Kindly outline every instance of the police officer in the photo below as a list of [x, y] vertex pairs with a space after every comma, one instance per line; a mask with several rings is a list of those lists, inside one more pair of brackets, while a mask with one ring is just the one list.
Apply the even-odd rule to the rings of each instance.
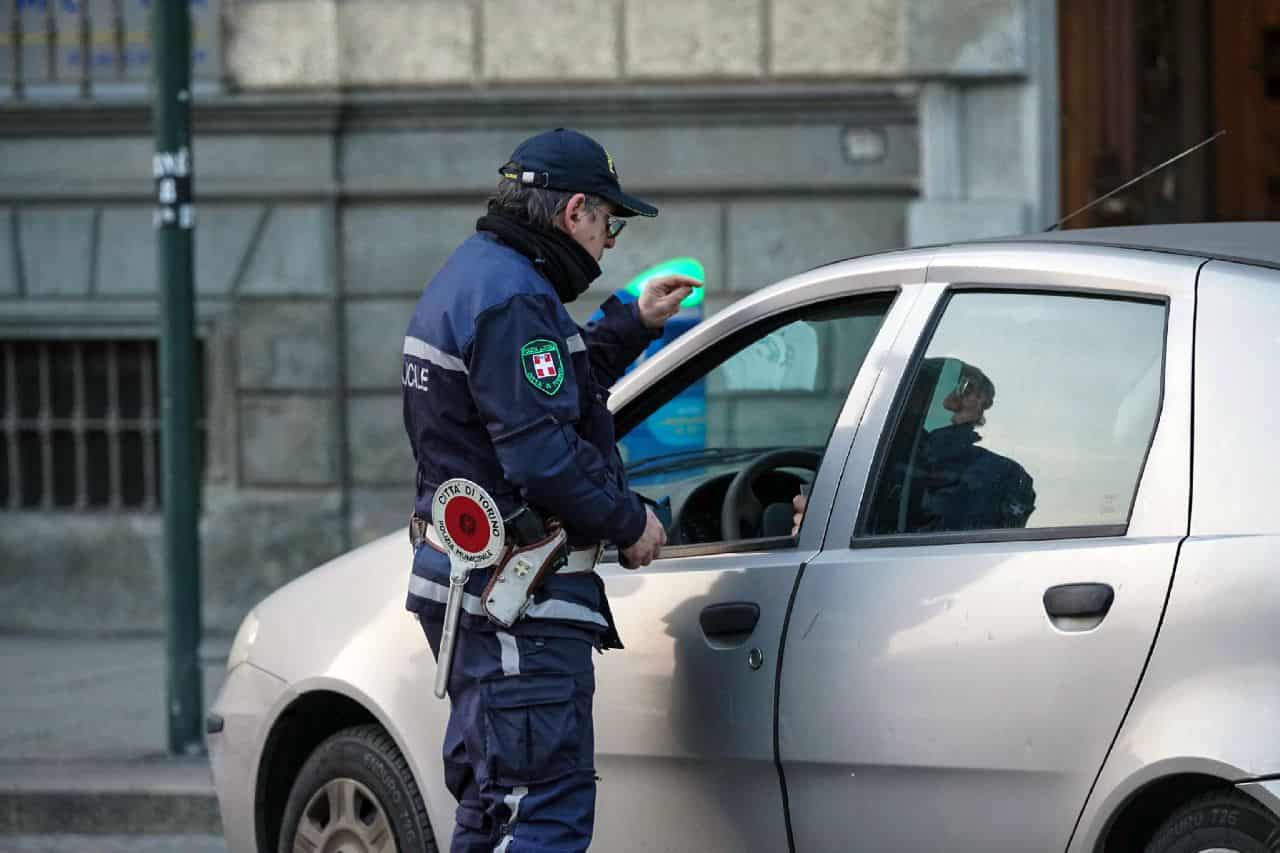
[[506, 517], [526, 506], [544, 521], [557, 518], [569, 535], [569, 563], [542, 582], [524, 616], [507, 630], [487, 620], [479, 599], [489, 572], [473, 572], [466, 589], [448, 686], [451, 709], [443, 750], [446, 783], [458, 802], [451, 851], [585, 851], [591, 840], [595, 800], [592, 710], [594, 686], [592, 651], [621, 648], [601, 579], [593, 570], [604, 543], [616, 544], [625, 567], [648, 565], [665, 542], [665, 530], [628, 484], [616, 446], [607, 390], [662, 329], [696, 281], [678, 275], [652, 282], [637, 302], [604, 301], [602, 319], [581, 329], [564, 309], [600, 275], [599, 259], [615, 242], [629, 215], [656, 216], [658, 209], [622, 191], [612, 158], [595, 140], [573, 130], [558, 129], [524, 140], [503, 167], [486, 215], [425, 288], [410, 322], [404, 346], [403, 415], [417, 465], [417, 500], [411, 531], [415, 549], [406, 607], [417, 614], [434, 653], [438, 654], [450, 564], [428, 525], [433, 494], [442, 481], [461, 476], [482, 485]]

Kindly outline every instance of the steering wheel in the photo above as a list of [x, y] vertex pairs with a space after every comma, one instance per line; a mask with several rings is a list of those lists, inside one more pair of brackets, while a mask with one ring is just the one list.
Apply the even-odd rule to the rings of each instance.
[[754, 494], [754, 485], [763, 473], [779, 468], [794, 467], [817, 471], [822, 457], [820, 452], [804, 448], [785, 448], [764, 453], [742, 468], [729, 484], [722, 507], [721, 524], [721, 536], [724, 541], [733, 541], [741, 538], [743, 520], [758, 528], [763, 514], [764, 508]]

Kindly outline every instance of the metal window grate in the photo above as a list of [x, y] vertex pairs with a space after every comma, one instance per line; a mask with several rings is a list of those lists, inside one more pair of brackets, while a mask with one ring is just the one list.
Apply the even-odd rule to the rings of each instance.
[[[144, 92], [151, 75], [150, 0], [0, 0], [0, 98], [7, 93], [20, 98], [70, 87], [82, 97], [93, 97], [95, 87], [127, 85]], [[217, 39], [219, 14], [219, 0], [189, 0], [192, 29], [192, 74], [195, 79], [216, 81], [220, 73]]]
[[[157, 509], [160, 505], [160, 410], [158, 384], [157, 343], [151, 340], [70, 341], [58, 340], [0, 340], [0, 509]], [[199, 465], [202, 471], [206, 434], [201, 381], [196, 393]], [[203, 377], [203, 348], [196, 342], [197, 377]]]

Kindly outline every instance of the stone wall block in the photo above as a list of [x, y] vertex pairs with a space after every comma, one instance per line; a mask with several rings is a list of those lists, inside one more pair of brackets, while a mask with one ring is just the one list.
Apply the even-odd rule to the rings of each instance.
[[264, 213], [263, 207], [254, 205], [222, 205], [206, 204], [197, 207], [197, 227], [195, 238], [196, 290], [200, 296], [220, 296], [228, 294], [234, 286], [234, 278], [244, 262], [259, 221]]
[[26, 207], [19, 212], [20, 238], [24, 280], [28, 297], [85, 296], [89, 292], [92, 244], [95, 213], [92, 209], [66, 208]]
[[906, 199], [855, 201], [811, 199], [734, 202], [729, 207], [730, 287], [739, 291], [754, 290], [827, 262], [903, 246]]
[[354, 482], [363, 485], [398, 485], [411, 491], [415, 481], [415, 465], [410, 445], [403, 424], [402, 399], [400, 395], [360, 395], [347, 399], [350, 471]]
[[1003, 83], [964, 86], [963, 150], [968, 154], [965, 172], [967, 178], [966, 197], [973, 199], [1007, 199], [1025, 195], [1029, 197], [1034, 194], [1027, 165], [1032, 156], [1024, 140], [1023, 125], [1028, 119], [1024, 105], [1028, 88], [1023, 83]]
[[[904, 65], [903, 0], [774, 0], [770, 51], [772, 71], [778, 76], [892, 76], [900, 73]], [[942, 6], [940, 0], [924, 0]]]
[[1025, 0], [904, 0], [906, 11], [905, 20], [906, 66], [910, 74], [982, 75], [1020, 73], [1025, 70], [1027, 59], [1027, 36]]
[[483, 46], [483, 71], [486, 79], [518, 83], [577, 80], [599, 82], [617, 79], [619, 75], [617, 4], [603, 0], [540, 0], [535, 9], [525, 0], [483, 0], [484, 41]]
[[18, 291], [18, 268], [17, 247], [13, 238], [14, 212], [8, 208], [0, 208], [0, 297], [17, 295]]
[[332, 0], [238, 0], [227, 4], [225, 14], [225, 52], [227, 73], [240, 88], [299, 88], [334, 87], [339, 81], [339, 70], [336, 3]]
[[316, 190], [326, 187], [331, 184], [335, 137], [325, 132], [291, 133], [255, 133], [246, 131], [234, 134], [199, 135], [197, 130], [194, 154], [198, 204], [201, 199], [202, 188], [214, 184], [224, 184], [243, 189], [247, 185], [254, 196], [269, 199], [275, 187]]
[[[122, 514], [12, 513], [0, 528], [0, 631], [156, 632], [165, 630], [163, 519], [159, 514]], [[232, 490], [206, 487], [200, 524], [203, 621], [206, 631], [231, 635], [250, 608], [283, 584], [343, 552], [341, 501], [337, 492]], [[412, 490], [400, 505], [412, 506]], [[370, 529], [386, 526], [369, 522]]]
[[240, 286], [240, 292], [253, 294], [322, 293], [330, 291], [329, 258], [332, 237], [328, 213], [323, 208], [294, 205], [280, 205], [271, 211], [264, 231], [256, 246]]
[[334, 312], [329, 302], [312, 302], [256, 300], [240, 300], [237, 313], [239, 387], [243, 389], [326, 389], [335, 386], [336, 364]]
[[909, 206], [907, 220], [907, 236], [909, 245], [927, 245], [965, 240], [1023, 234], [1028, 226], [1028, 207], [1023, 201], [1016, 199], [1000, 200], [960, 201], [914, 201]]
[[345, 137], [340, 155], [342, 172], [348, 182], [370, 182], [377, 186], [417, 187], [428, 188], [434, 192], [444, 191], [470, 194], [477, 198], [472, 222], [484, 212], [483, 200], [495, 189], [499, 177], [498, 171], [521, 140], [547, 127], [498, 130], [478, 130], [445, 128], [437, 130], [408, 130], [397, 133], [373, 132], [353, 132]]
[[[109, 296], [156, 296], [156, 253], [151, 206], [109, 206], [102, 210], [95, 289], [98, 294]], [[243, 262], [262, 208], [248, 205], [211, 205], [198, 205], [196, 230], [194, 234], [195, 258], [195, 285], [201, 296], [225, 295], [231, 290], [235, 274]]]
[[337, 492], [269, 492], [256, 490], [224, 491], [206, 490], [205, 511], [201, 521], [202, 575], [205, 626], [210, 630], [233, 633], [246, 613], [265, 596], [295, 578], [343, 552], [343, 523], [340, 497]]
[[157, 258], [151, 206], [113, 206], [102, 209], [95, 286], [96, 293], [103, 296], [157, 296]]
[[642, 3], [624, 4], [628, 76], [634, 78], [657, 78], [704, 77], [715, 78], [754, 77], [761, 73], [761, 0], [646, 0]]
[[151, 189], [151, 159], [154, 152], [154, 139], [150, 136], [28, 136], [0, 137], [0, 178], [24, 183], [31, 182], [63, 187], [102, 180], [107, 176], [117, 180], [145, 182], [138, 188], [149, 193]]
[[7, 513], [0, 527], [0, 630], [161, 630], [164, 617], [162, 542], [162, 520], [159, 515], [129, 514], [79, 514], [51, 512]]
[[[891, 123], [872, 118], [799, 123], [781, 118], [771, 122], [693, 123], [687, 126], [644, 124], [600, 127], [569, 123], [596, 139], [613, 157], [624, 189], [641, 197], [661, 191], [693, 195], [748, 190], [776, 191], [779, 186], [810, 188], [825, 191], [856, 191], [868, 184], [900, 183], [905, 189], [914, 189], [920, 160], [916, 124], [895, 117]], [[519, 142], [547, 126], [500, 129], [447, 128], [397, 133], [357, 132], [345, 138], [341, 154], [343, 175], [353, 185], [391, 186], [434, 194], [463, 194], [477, 199], [468, 223], [483, 212], [483, 201], [494, 189], [498, 179], [497, 171]], [[861, 159], [850, 155], [850, 130], [881, 135], [883, 149], [878, 157]]]
[[604, 271], [601, 278], [580, 301], [598, 302], [625, 285], [635, 276], [650, 266], [675, 257], [692, 256], [702, 263], [706, 271], [708, 293], [726, 289], [722, 253], [720, 205], [713, 203], [664, 202], [660, 197], [652, 200], [661, 212], [656, 219], [632, 217], [613, 250], [607, 251], [601, 265]]
[[415, 305], [414, 300], [359, 300], [347, 302], [345, 306], [347, 349], [346, 379], [350, 389], [391, 391], [400, 388], [404, 336]]
[[347, 0], [338, 4], [338, 30], [340, 73], [343, 82], [350, 85], [445, 84], [470, 81], [473, 70], [472, 56], [474, 37], [471, 3], [456, 0]]
[[333, 400], [320, 397], [284, 396], [261, 397], [245, 394], [240, 404], [241, 463], [244, 482], [257, 485], [328, 485], [336, 480], [336, 437]]
[[459, 244], [474, 232], [474, 223], [484, 210], [483, 202], [479, 199], [473, 204], [409, 205], [356, 205], [344, 209], [342, 216], [344, 268], [343, 280], [347, 293], [418, 294]]
[[391, 533], [404, 536], [408, 517], [414, 506], [415, 494], [413, 485], [391, 489], [381, 488], [377, 489], [357, 488], [352, 491], [350, 504], [351, 510], [350, 525], [353, 546], [359, 546]]

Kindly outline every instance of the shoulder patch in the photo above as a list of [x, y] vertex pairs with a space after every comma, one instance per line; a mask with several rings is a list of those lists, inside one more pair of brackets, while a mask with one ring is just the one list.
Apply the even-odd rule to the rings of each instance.
[[563, 360], [557, 343], [546, 339], [533, 339], [524, 344], [520, 351], [521, 364], [525, 375], [530, 384], [547, 395], [555, 395], [560, 389], [564, 380]]

